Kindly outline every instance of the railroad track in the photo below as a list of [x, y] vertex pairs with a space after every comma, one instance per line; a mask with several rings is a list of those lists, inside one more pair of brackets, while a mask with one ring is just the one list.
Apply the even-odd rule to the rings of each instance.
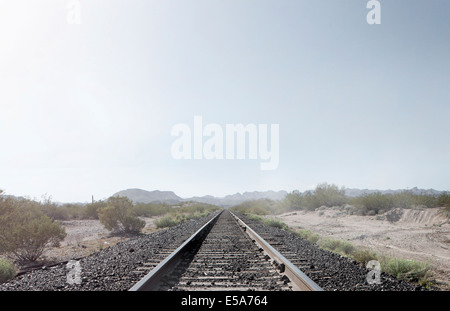
[[142, 291], [146, 290], [165, 291], [236, 290], [290, 291], [301, 290], [321, 290], [321, 288], [263, 239], [240, 219], [229, 211], [225, 209], [214, 217], [174, 251], [168, 250], [162, 251], [159, 259], [144, 264], [136, 273], [149, 272], [129, 290], [133, 291]]

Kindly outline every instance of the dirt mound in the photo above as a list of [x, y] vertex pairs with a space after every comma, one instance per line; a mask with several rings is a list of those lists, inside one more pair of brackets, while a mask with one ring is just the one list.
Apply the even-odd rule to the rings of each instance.
[[[436, 225], [440, 225], [444, 223], [448, 220], [442, 213], [440, 208], [419, 208], [417, 209], [395, 209], [391, 211], [392, 213], [389, 218], [398, 218], [397, 222], [398, 221], [405, 224], [416, 224], [430, 226]], [[386, 216], [389, 221], [388, 215], [386, 215]]]

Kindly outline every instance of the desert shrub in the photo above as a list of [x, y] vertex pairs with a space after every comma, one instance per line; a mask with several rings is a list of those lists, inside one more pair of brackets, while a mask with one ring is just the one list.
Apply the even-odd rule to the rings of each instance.
[[212, 212], [216, 211], [220, 209], [220, 207], [213, 205], [205, 203], [194, 202], [190, 201], [191, 202], [184, 202], [177, 206], [173, 207], [166, 205], [160, 205], [160, 211], [159, 215], [164, 215], [161, 219], [155, 220], [155, 224], [157, 228], [161, 228], [174, 226], [179, 224], [188, 220], [199, 218], [207, 215]]
[[42, 212], [39, 203], [28, 200], [17, 200], [0, 198], [0, 252], [9, 253], [19, 261], [33, 261], [37, 260], [48, 246], [58, 246], [60, 241], [66, 236], [65, 229]]
[[207, 212], [193, 212], [195, 213], [182, 214], [183, 220], [183, 221], [195, 219], [203, 217], [210, 213]]
[[421, 206], [431, 208], [437, 206], [437, 200], [436, 196], [423, 193], [414, 193], [409, 190], [405, 190], [398, 193], [392, 194], [392, 198], [394, 207], [405, 208], [411, 208], [415, 206]]
[[39, 203], [40, 207], [44, 214], [51, 218], [55, 220], [60, 220], [81, 219], [86, 218], [86, 209], [84, 205], [78, 204], [74, 204], [68, 203], [60, 205], [50, 201], [50, 199], [45, 199], [44, 201]]
[[251, 214], [247, 214], [246, 217], [250, 220], [257, 221], [263, 223], [264, 225], [278, 228], [284, 230], [288, 229], [288, 228], [287, 224], [277, 219], [271, 218], [264, 218], [258, 215]]
[[288, 210], [299, 210], [304, 208], [305, 204], [302, 196], [299, 192], [293, 191], [295, 192], [288, 193], [282, 203], [286, 208]]
[[86, 215], [86, 205], [82, 204], [78, 204], [66, 203], [59, 207], [67, 211], [68, 218], [71, 219], [84, 219], [88, 218]]
[[450, 194], [447, 192], [443, 192], [436, 200], [436, 206], [441, 207], [443, 207], [442, 211], [445, 216], [449, 218], [450, 218]]
[[326, 183], [322, 183], [317, 186], [312, 197], [312, 203], [315, 208], [322, 206], [326, 206], [330, 207], [335, 206], [340, 206], [346, 203], [347, 199], [345, 195], [345, 189], [343, 188], [339, 189], [337, 185], [330, 185]]
[[139, 203], [135, 205], [134, 204], [133, 209], [134, 213], [138, 216], [150, 217], [163, 215], [169, 212], [171, 208], [170, 206], [164, 203], [159, 204], [149, 203]]
[[327, 239], [322, 239], [320, 242], [320, 246], [325, 249], [334, 252], [345, 255], [350, 255], [355, 249], [355, 248], [350, 242], [332, 239], [325, 238]]
[[264, 219], [260, 216], [252, 214], [247, 214], [246, 216], [249, 220], [258, 221], [262, 222], [263, 220]]
[[325, 238], [320, 241], [320, 246], [325, 249], [332, 251], [337, 251], [337, 250], [339, 246], [339, 241], [335, 239], [334, 239]]
[[297, 234], [301, 237], [308, 240], [309, 241], [313, 243], [317, 243], [320, 239], [320, 236], [317, 234], [316, 234], [309, 230], [305, 229], [300, 229], [302, 230], [297, 231]]
[[424, 206], [429, 208], [438, 207], [438, 200], [437, 196], [433, 195], [423, 194], [415, 194], [413, 197], [412, 201], [412, 205], [415, 206]]
[[234, 206], [230, 208], [231, 211], [236, 212], [243, 214], [264, 215], [273, 214], [277, 209], [277, 203], [272, 200], [268, 199], [260, 199], [256, 200], [246, 201], [238, 205]]
[[50, 199], [45, 199], [45, 201], [40, 203], [40, 207], [43, 213], [52, 219], [57, 220], [66, 220], [70, 219], [68, 210], [59, 206], [55, 203], [51, 202]]
[[414, 282], [426, 282], [428, 276], [428, 272], [432, 269], [430, 265], [426, 263], [413, 260], [408, 260], [396, 258], [383, 258], [380, 263], [382, 271], [392, 275], [400, 279], [408, 280]]
[[353, 205], [357, 206], [359, 210], [355, 213], [362, 215], [377, 215], [395, 208], [413, 208], [417, 206], [431, 208], [439, 206], [439, 200], [436, 196], [423, 193], [413, 193], [410, 189], [392, 194], [384, 194], [378, 191], [378, 192], [373, 193], [354, 198], [350, 201]]
[[268, 226], [274, 227], [285, 230], [286, 229], [288, 228], [287, 224], [281, 221], [276, 219], [268, 218], [263, 220], [263, 223]]
[[154, 223], [157, 228], [161, 228], [170, 227], [177, 225], [178, 223], [172, 216], [168, 215], [154, 221]]
[[293, 192], [288, 194], [284, 200], [282, 205], [287, 206], [291, 210], [298, 210], [302, 209], [307, 210], [314, 210], [322, 206], [332, 207], [335, 206], [341, 206], [349, 201], [349, 200], [345, 194], [345, 188], [340, 188], [335, 184], [330, 185], [326, 183], [322, 183], [317, 185], [314, 191], [307, 191], [302, 194], [298, 192]]
[[141, 231], [145, 226], [145, 221], [131, 214], [127, 214], [123, 219], [121, 223], [123, 228], [123, 231], [127, 233], [136, 233]]
[[443, 207], [443, 212], [446, 217], [450, 218], [450, 194], [447, 192], [446, 192], [442, 194], [437, 198], [436, 206]]
[[345, 241], [340, 245], [340, 249], [344, 254], [348, 255], [352, 254], [355, 249], [355, 247], [350, 243]]
[[378, 259], [376, 253], [372, 251], [364, 249], [356, 249], [352, 252], [351, 256], [354, 260], [360, 263], [364, 266], [366, 266], [369, 261]]
[[444, 207], [443, 211], [442, 211], [444, 215], [448, 218], [450, 218], [450, 206], [445, 206], [447, 207]]
[[170, 212], [187, 214], [194, 215], [192, 214], [201, 215], [205, 215], [211, 212], [213, 212], [220, 209], [220, 207], [213, 205], [205, 203], [195, 202], [185, 202], [182, 207], [176, 208], [172, 208]]
[[140, 231], [145, 225], [145, 221], [141, 220], [133, 213], [132, 208], [133, 205], [131, 200], [125, 197], [116, 196], [114, 197], [110, 197], [106, 202], [106, 206], [98, 209], [98, 216], [100, 221], [106, 229], [117, 233], [121, 232], [130, 233], [136, 233]]
[[450, 194], [447, 192], [446, 192], [442, 194], [437, 198], [437, 203], [436, 205], [440, 207], [450, 207]]
[[4, 259], [0, 258], [0, 283], [5, 282], [11, 279], [15, 276], [17, 272], [15, 266], [10, 262]]
[[394, 207], [394, 200], [392, 194], [383, 194], [380, 192], [376, 192], [374, 193], [368, 194], [352, 199], [352, 203], [360, 207], [364, 213], [364, 214], [369, 215], [376, 215], [381, 210], [388, 211]]
[[105, 201], [99, 200], [101, 201], [97, 201], [87, 204], [85, 207], [84, 214], [84, 218], [93, 219], [99, 219], [98, 212], [101, 208], [103, 208], [107, 206], [107, 204]]

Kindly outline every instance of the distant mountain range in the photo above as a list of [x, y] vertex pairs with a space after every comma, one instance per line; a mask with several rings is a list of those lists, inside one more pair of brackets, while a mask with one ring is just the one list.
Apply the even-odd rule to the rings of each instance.
[[132, 200], [135, 203], [160, 203], [175, 204], [187, 201], [193, 201], [210, 204], [226, 207], [236, 205], [246, 201], [261, 199], [282, 200], [288, 192], [284, 191], [268, 191], [260, 192], [256, 191], [252, 192], [237, 193], [232, 195], [228, 195], [224, 197], [215, 197], [210, 195], [187, 198], [181, 198], [171, 191], [162, 191], [156, 190], [152, 191], [148, 191], [140, 189], [129, 189], [127, 190], [123, 190], [118, 192], [113, 195], [125, 196]]
[[148, 191], [140, 189], [126, 189], [128, 190], [123, 190], [116, 193], [112, 196], [122, 196], [127, 197], [135, 203], [162, 203], [175, 204], [183, 201], [183, 199], [175, 194], [174, 192], [170, 191], [162, 191], [156, 190], [152, 191]]
[[[159, 203], [176, 204], [188, 201], [193, 201], [225, 207], [234, 206], [246, 201], [262, 199], [270, 199], [276, 201], [284, 199], [288, 192], [283, 190], [279, 191], [258, 191], [238, 193], [221, 197], [217, 197], [209, 195], [186, 198], [181, 198], [172, 191], [162, 191], [158, 190], [150, 191], [139, 189], [128, 189], [117, 192], [112, 196], [124, 196], [129, 198], [135, 203]], [[376, 192], [380, 192], [384, 194], [393, 193], [397, 193], [405, 190], [406, 189], [390, 190], [377, 190], [361, 189], [345, 188], [346, 196], [355, 197]], [[417, 194], [438, 195], [444, 192], [431, 189], [426, 190], [415, 187], [407, 190]]]

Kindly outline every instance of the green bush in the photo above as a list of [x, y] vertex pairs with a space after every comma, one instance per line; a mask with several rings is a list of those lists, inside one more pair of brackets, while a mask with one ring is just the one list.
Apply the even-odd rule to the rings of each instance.
[[52, 219], [59, 220], [67, 220], [70, 218], [68, 210], [59, 206], [55, 203], [51, 202], [48, 198], [42, 204], [41, 202], [40, 207], [43, 213]]
[[274, 227], [285, 230], [286, 229], [288, 228], [287, 224], [281, 221], [276, 219], [269, 218], [267, 219], [263, 219], [263, 223], [268, 226]]
[[422, 193], [417, 194], [409, 190], [405, 190], [398, 193], [393, 194], [392, 197], [394, 207], [405, 208], [411, 208], [415, 206], [423, 206], [428, 208], [432, 208], [437, 206], [438, 200], [436, 196]]
[[131, 200], [125, 197], [116, 196], [114, 197], [110, 197], [106, 202], [106, 206], [98, 209], [98, 216], [100, 221], [104, 226], [108, 230], [118, 233], [122, 232], [129, 233], [136, 233], [140, 231], [145, 225], [145, 221], [142, 220], [135, 216], [132, 210], [133, 205]]
[[339, 246], [339, 243], [340, 241], [333, 239], [325, 238], [320, 241], [320, 246], [325, 249], [332, 251], [336, 251], [336, 253]]
[[194, 202], [190, 201], [192, 202], [184, 202], [182, 206], [178, 208], [172, 208], [170, 211], [177, 214], [181, 213], [186, 214], [190, 214], [205, 215], [211, 212], [213, 212], [218, 210], [221, 209], [217, 206], [205, 203]]
[[378, 214], [379, 210], [388, 211], [394, 207], [394, 197], [390, 194], [383, 194], [380, 192], [375, 192], [375, 193], [363, 195], [363, 196], [352, 199], [352, 203], [358, 206], [364, 210], [363, 214], [369, 215], [373, 215]]
[[442, 194], [437, 198], [437, 203], [436, 205], [440, 207], [450, 207], [450, 194], [446, 192]]
[[394, 208], [412, 208], [418, 206], [430, 208], [440, 206], [445, 200], [445, 196], [437, 197], [436, 196], [422, 193], [420, 194], [413, 193], [412, 191], [406, 190], [398, 193], [390, 194], [383, 194], [380, 192], [376, 192], [351, 199], [350, 203], [358, 207], [357, 214], [368, 215], [373, 215], [380, 214]]
[[351, 243], [347, 242], [343, 242], [340, 247], [340, 250], [346, 255], [348, 255], [352, 254], [355, 249], [355, 248]]
[[15, 276], [17, 272], [15, 266], [10, 262], [4, 259], [0, 258], [0, 283], [6, 282], [7, 281], [11, 279]]
[[364, 266], [366, 266], [369, 261], [374, 260], [378, 260], [378, 257], [376, 253], [372, 251], [363, 249], [356, 249], [352, 252], [351, 257], [351, 258], [360, 263]]
[[305, 207], [305, 203], [303, 198], [301, 194], [297, 192], [292, 192], [287, 194], [282, 204], [286, 207], [286, 210], [297, 210], [304, 209]]
[[105, 201], [99, 200], [101, 201], [96, 201], [88, 204], [85, 206], [84, 215], [85, 218], [92, 219], [99, 219], [98, 212], [101, 208], [103, 208], [107, 206], [107, 204]]
[[0, 197], [0, 252], [9, 253], [19, 261], [35, 261], [41, 256], [47, 246], [58, 246], [60, 241], [62, 241], [66, 235], [64, 228], [43, 213], [38, 202], [27, 200], [19, 200], [7, 199]]
[[178, 223], [172, 216], [168, 215], [154, 221], [154, 223], [157, 228], [161, 228], [170, 227], [177, 225]]
[[249, 220], [258, 221], [262, 222], [263, 220], [264, 219], [260, 216], [252, 214], [247, 214], [246, 216]]
[[278, 211], [278, 204], [270, 199], [259, 199], [257, 200], [253, 200], [244, 202], [238, 205], [234, 206], [230, 208], [231, 211], [236, 212], [243, 214], [264, 215], [272, 214]]
[[282, 204], [285, 208], [285, 210], [314, 210], [322, 206], [332, 207], [335, 206], [341, 206], [349, 201], [345, 194], [345, 188], [340, 188], [336, 185], [330, 185], [326, 183], [322, 183], [317, 185], [314, 191], [308, 191], [302, 194], [297, 192], [293, 192], [288, 194], [284, 200]]
[[302, 229], [297, 232], [297, 233], [299, 236], [313, 243], [317, 243], [320, 239], [320, 236], [317, 234], [316, 234], [309, 230], [305, 229]]
[[450, 218], [450, 194], [446, 192], [442, 194], [437, 198], [437, 202], [436, 205], [440, 207], [443, 207], [443, 212], [446, 217]]
[[68, 203], [60, 205], [53, 202], [51, 202], [50, 198], [45, 198], [43, 202], [39, 202], [40, 208], [43, 212], [46, 215], [52, 219], [57, 220], [62, 220], [81, 219], [86, 218], [85, 211], [86, 213], [86, 209], [84, 204], [74, 204]]
[[337, 185], [330, 185], [326, 183], [323, 183], [318, 185], [315, 189], [314, 193], [312, 196], [312, 205], [316, 208], [322, 206], [326, 206], [330, 207], [335, 206], [340, 206], [346, 203], [347, 199], [345, 195], [345, 189], [343, 188], [339, 189]]
[[[155, 220], [155, 224], [157, 228], [162, 228], [174, 226], [179, 224], [188, 220], [199, 218], [207, 215], [212, 212], [216, 211], [220, 209], [220, 207], [210, 204], [190, 201], [188, 202], [183, 202], [178, 205], [174, 206], [170, 206], [165, 204], [146, 204], [142, 206], [137, 205], [138, 210], [147, 210], [147, 211], [151, 210], [151, 216], [163, 216], [162, 218]], [[146, 215], [150, 215], [148, 212]]]
[[277, 219], [271, 218], [264, 218], [258, 215], [250, 214], [249, 214], [245, 216], [250, 220], [257, 221], [263, 223], [264, 225], [278, 228], [284, 230], [288, 229], [288, 228], [287, 224]]
[[163, 215], [167, 213], [172, 209], [169, 205], [163, 203], [159, 204], [149, 203], [139, 203], [132, 207], [134, 212], [137, 216], [151, 217]]
[[423, 283], [427, 281], [428, 273], [431, 269], [431, 267], [429, 264], [412, 260], [408, 260], [396, 258], [385, 258], [380, 261], [382, 271], [383, 271], [396, 277], [396, 278], [408, 280], [414, 282], [421, 282]]
[[323, 239], [319, 242], [321, 247], [330, 251], [345, 255], [350, 255], [355, 249], [355, 248], [351, 243], [344, 241], [325, 238], [327, 239]]

